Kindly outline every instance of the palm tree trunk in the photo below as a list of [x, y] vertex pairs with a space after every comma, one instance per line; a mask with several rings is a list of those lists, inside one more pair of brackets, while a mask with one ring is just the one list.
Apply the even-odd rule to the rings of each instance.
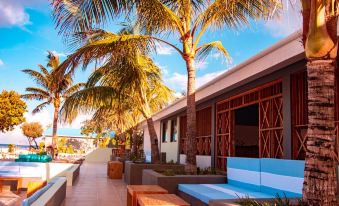
[[187, 153], [186, 162], [188, 166], [195, 166], [196, 164], [196, 115], [195, 94], [195, 62], [193, 57], [189, 57], [185, 59], [186, 61], [187, 70], [188, 74], [187, 91], [187, 142], [186, 140]]
[[147, 118], [147, 124], [149, 132], [151, 144], [151, 159], [152, 163], [159, 163], [160, 161], [160, 155], [158, 143], [158, 139], [155, 128], [154, 127], [154, 123], [152, 117], [148, 117], [150, 118]]
[[138, 151], [137, 144], [138, 146], [137, 137], [137, 132], [136, 128], [133, 128], [132, 131], [132, 154], [136, 155], [134, 156], [138, 158]]
[[[52, 141], [52, 145], [53, 149], [56, 148], [57, 131], [58, 118], [59, 114], [59, 109], [60, 103], [57, 99], [54, 103], [54, 109], [53, 126]], [[54, 154], [53, 155], [54, 157]]]
[[303, 191], [303, 200], [309, 205], [320, 205], [324, 206], [329, 205], [337, 205], [336, 201], [337, 187], [336, 169], [337, 165], [334, 156], [335, 129], [334, 120], [334, 114], [335, 106], [334, 102], [335, 86], [335, 76], [336, 60], [310, 60], [307, 65], [308, 75], [308, 112], [309, 124], [307, 132], [307, 149], [305, 163], [305, 177]]

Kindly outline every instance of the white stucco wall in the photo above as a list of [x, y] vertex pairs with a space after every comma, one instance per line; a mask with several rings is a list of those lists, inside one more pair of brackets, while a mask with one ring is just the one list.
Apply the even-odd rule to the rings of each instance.
[[[205, 156], [197, 155], [196, 158], [197, 163], [197, 167], [201, 168], [202, 169], [206, 168], [211, 167], [211, 163], [212, 159], [211, 156]], [[180, 164], [185, 164], [186, 162], [186, 155], [182, 154], [180, 154]]]
[[178, 149], [179, 147], [178, 143], [179, 131], [179, 118], [177, 118], [177, 141], [172, 142], [170, 141], [171, 137], [171, 131], [172, 121], [170, 120], [167, 121], [167, 127], [166, 138], [166, 142], [161, 142], [161, 152], [165, 152], [166, 154], [166, 162], [173, 161], [173, 162], [177, 162], [178, 158]]
[[[151, 148], [150, 137], [147, 125], [145, 122], [142, 126], [141, 126], [144, 132], [144, 151], [147, 157], [151, 155]], [[158, 137], [159, 143], [159, 147], [160, 145], [161, 140], [160, 131], [160, 121], [154, 121], [154, 126]]]

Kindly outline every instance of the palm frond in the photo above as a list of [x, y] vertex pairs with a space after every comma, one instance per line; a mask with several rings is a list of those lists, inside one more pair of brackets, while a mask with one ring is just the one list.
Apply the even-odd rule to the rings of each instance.
[[38, 88], [27, 87], [25, 90], [28, 92], [30, 92], [34, 94], [39, 94], [47, 98], [50, 96], [49, 92], [45, 90]]
[[39, 67], [41, 71], [47, 79], [48, 76], [49, 78], [50, 73], [49, 72], [45, 67], [40, 64], [38, 64], [38, 68]]
[[170, 33], [176, 31], [180, 33], [178, 34], [184, 35], [184, 29], [183, 31], [184, 26], [178, 15], [175, 13], [160, 0], [140, 0], [136, 2], [137, 18], [137, 22], [140, 23], [141, 27], [146, 30], [147, 33], [153, 33], [168, 32]]
[[[281, 2], [277, 0], [216, 0], [205, 10], [198, 19], [201, 20], [201, 26], [211, 25], [218, 28], [222, 28], [226, 26], [230, 28], [236, 29], [244, 25], [249, 25], [249, 19], [266, 19], [278, 14], [278, 10], [276, 10], [277, 7], [281, 7]], [[274, 10], [276, 13], [272, 13]]]
[[214, 50], [221, 53], [227, 60], [231, 60], [231, 57], [228, 51], [226, 50], [221, 41], [213, 41], [215, 42], [211, 42], [201, 45], [198, 49], [197, 47], [196, 53], [197, 51], [197, 56], [196, 56], [199, 61], [201, 61], [205, 60], [208, 55]]
[[110, 18], [114, 17], [130, 7], [133, 1], [123, 0], [53, 0], [52, 5], [54, 9], [53, 16], [56, 24], [59, 29], [59, 33], [65, 34], [66, 35], [78, 32], [85, 31], [89, 31], [95, 27], [99, 27], [104, 25]]
[[135, 54], [136, 52], [147, 53], [151, 52], [155, 49], [154, 42], [155, 41], [151, 36], [143, 35], [120, 35], [106, 32], [108, 33], [103, 34], [99, 39], [82, 47], [75, 52], [71, 55], [62, 63], [58, 72], [60, 73], [64, 73], [68, 71], [73, 73], [76, 67], [82, 64], [84, 69], [93, 61], [103, 60], [108, 57], [110, 57], [110, 61], [118, 62], [120, 58], [125, 56], [129, 54]]
[[74, 93], [79, 91], [83, 88], [84, 88], [86, 84], [84, 83], [78, 83], [74, 85], [69, 88], [64, 92], [63, 96], [66, 98], [73, 94]]
[[44, 75], [37, 71], [29, 69], [26, 69], [21, 71], [27, 74], [39, 85], [47, 89], [48, 87], [49, 89], [49, 85], [48, 80]]
[[31, 100], [38, 100], [40, 101], [46, 99], [46, 96], [45, 96], [41, 94], [29, 93], [30, 94], [25, 94], [21, 95], [21, 98]]
[[115, 101], [117, 94], [116, 90], [111, 87], [99, 86], [97, 87], [87, 88], [74, 93], [66, 99], [60, 111], [63, 121], [72, 121], [79, 113], [84, 112], [90, 112], [103, 106], [110, 106]]
[[51, 104], [51, 101], [48, 101], [44, 102], [35, 107], [32, 112], [34, 114], [38, 113], [43, 109], [50, 104]]

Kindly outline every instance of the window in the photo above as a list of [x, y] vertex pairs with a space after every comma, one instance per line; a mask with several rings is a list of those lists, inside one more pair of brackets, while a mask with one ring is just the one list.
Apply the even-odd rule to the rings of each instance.
[[171, 134], [170, 138], [171, 136], [170, 141], [172, 142], [176, 142], [177, 140], [178, 133], [177, 128], [177, 120], [175, 119], [174, 118], [171, 122]]
[[162, 142], [166, 142], [167, 140], [167, 121], [164, 121], [162, 124]]

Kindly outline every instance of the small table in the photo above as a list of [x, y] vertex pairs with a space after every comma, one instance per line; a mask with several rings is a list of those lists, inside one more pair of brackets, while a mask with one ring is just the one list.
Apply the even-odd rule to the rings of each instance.
[[139, 206], [190, 206], [190, 205], [179, 197], [173, 194], [142, 194], [144, 195], [139, 195], [137, 199], [138, 203]]
[[107, 176], [111, 179], [122, 179], [123, 165], [124, 164], [119, 161], [109, 161], [107, 165]]
[[143, 194], [167, 194], [168, 192], [167, 190], [157, 185], [128, 185], [127, 188], [127, 206], [137, 206], [137, 199], [138, 195]]
[[19, 194], [22, 187], [22, 177], [8, 177], [0, 176], [0, 192], [2, 192], [3, 182], [4, 181], [17, 181], [17, 194]]

